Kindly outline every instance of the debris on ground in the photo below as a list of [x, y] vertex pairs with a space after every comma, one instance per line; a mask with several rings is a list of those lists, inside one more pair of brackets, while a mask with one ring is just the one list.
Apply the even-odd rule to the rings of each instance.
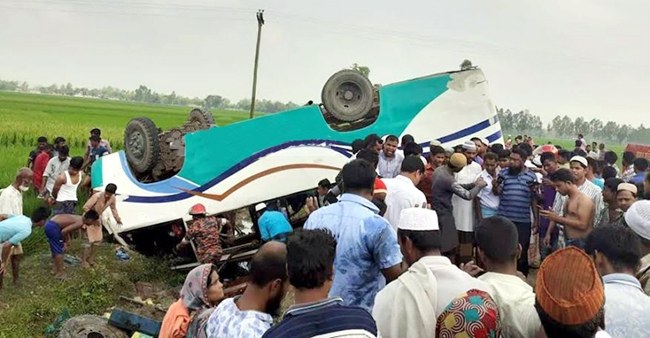
[[82, 338], [93, 337], [116, 338], [128, 338], [129, 336], [123, 331], [110, 325], [107, 319], [99, 316], [91, 315], [81, 315], [70, 319], [64, 323], [59, 334], [59, 338]]
[[52, 324], [48, 325], [45, 331], [45, 335], [48, 337], [52, 337], [56, 334], [55, 333], [59, 331], [63, 323], [68, 320], [71, 316], [70, 311], [66, 308], [65, 308]]
[[135, 283], [136, 291], [139, 297], [143, 299], [152, 298], [156, 298], [156, 290], [155, 286], [151, 283], [139, 281]]
[[119, 300], [122, 300], [135, 304], [143, 306], [149, 306], [154, 308], [157, 310], [162, 312], [163, 314], [166, 313], [166, 309], [160, 306], [155, 304], [151, 298], [147, 298], [146, 300], [142, 300], [142, 298], [138, 297], [131, 298], [124, 296], [120, 296]]
[[132, 257], [121, 248], [119, 248], [116, 252], [116, 257], [121, 260], [130, 260], [131, 258]]
[[114, 309], [108, 321], [108, 323], [113, 326], [130, 332], [138, 332], [153, 336], [157, 336], [160, 331], [162, 323], [158, 321], [119, 309]]

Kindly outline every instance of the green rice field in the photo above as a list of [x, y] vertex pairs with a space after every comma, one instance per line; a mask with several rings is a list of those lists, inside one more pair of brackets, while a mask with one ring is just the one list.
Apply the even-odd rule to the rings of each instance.
[[[0, 171], [0, 186], [5, 186], [11, 182], [17, 169], [26, 164], [29, 151], [35, 146], [37, 138], [42, 135], [47, 137], [50, 143], [58, 136], [64, 137], [71, 149], [71, 156], [82, 155], [89, 136], [89, 130], [95, 127], [102, 129], [102, 137], [108, 139], [114, 149], [123, 149], [123, 129], [132, 117], [146, 116], [152, 119], [159, 128], [166, 129], [183, 124], [192, 107], [156, 105], [96, 99], [8, 92], [0, 92]], [[248, 118], [248, 112], [225, 110], [212, 111], [217, 125], [225, 125]]]

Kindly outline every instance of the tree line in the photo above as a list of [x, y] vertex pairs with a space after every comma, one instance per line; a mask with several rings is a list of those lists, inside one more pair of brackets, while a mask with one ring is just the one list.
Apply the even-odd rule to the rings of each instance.
[[[209, 95], [203, 99], [197, 97], [191, 98], [178, 95], [174, 91], [169, 94], [165, 94], [156, 92], [144, 85], [140, 85], [136, 90], [126, 90], [108, 86], [104, 87], [100, 89], [96, 88], [91, 89], [83, 87], [75, 87], [70, 83], [63, 85], [53, 84], [49, 86], [40, 86], [30, 87], [28, 83], [24, 82], [0, 80], [0, 91], [37, 92], [44, 94], [52, 94], [70, 96], [78, 96], [156, 104], [187, 106], [198, 106], [208, 109], [235, 109], [249, 111], [251, 104], [251, 100], [246, 98], [233, 103], [227, 98], [217, 95]], [[297, 108], [300, 106], [292, 102], [283, 103], [283, 102], [261, 99], [256, 100], [256, 111], [268, 113], [275, 113]]]
[[613, 121], [604, 122], [596, 118], [590, 120], [580, 117], [573, 119], [566, 115], [562, 116], [558, 115], [549, 123], [545, 127], [539, 116], [531, 113], [527, 110], [524, 110], [514, 113], [507, 109], [497, 107], [497, 111], [502, 130], [506, 134], [523, 134], [534, 135], [542, 137], [571, 139], [576, 138], [577, 134], [582, 134], [586, 137], [603, 142], [607, 141], [622, 144], [626, 142], [650, 144], [650, 128], [647, 128], [642, 124], [636, 127], [628, 124], [619, 124]]

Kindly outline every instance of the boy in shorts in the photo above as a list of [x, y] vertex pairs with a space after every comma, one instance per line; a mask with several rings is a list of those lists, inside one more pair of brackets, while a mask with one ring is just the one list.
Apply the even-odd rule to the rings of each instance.
[[45, 225], [44, 229], [51, 251], [53, 259], [53, 268], [52, 273], [61, 279], [65, 278], [65, 274], [63, 270], [63, 254], [70, 245], [71, 240], [70, 235], [72, 231], [79, 229], [83, 226], [94, 224], [99, 218], [98, 212], [91, 210], [82, 216], [66, 214], [61, 214], [53, 216]]
[[83, 207], [84, 213], [94, 209], [100, 216], [100, 220], [91, 225], [87, 226], [86, 230], [88, 238], [88, 243], [83, 244], [82, 265], [84, 267], [94, 266], [94, 263], [96, 244], [101, 242], [103, 237], [102, 232], [102, 221], [106, 222], [106, 216], [104, 213], [107, 208], [110, 208], [113, 216], [118, 224], [123, 224], [116, 208], [116, 200], [115, 196], [117, 187], [114, 183], [108, 184], [103, 192], [97, 192], [90, 197]]

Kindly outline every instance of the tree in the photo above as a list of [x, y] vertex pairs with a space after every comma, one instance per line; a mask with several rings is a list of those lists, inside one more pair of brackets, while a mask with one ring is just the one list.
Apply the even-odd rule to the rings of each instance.
[[135, 90], [135, 95], [134, 100], [140, 102], [150, 102], [151, 96], [152, 94], [150, 89], [143, 85], [140, 85], [138, 89]]
[[25, 81], [19, 86], [18, 90], [22, 92], [28, 92], [29, 90], [29, 85]]
[[587, 123], [583, 117], [579, 117], [575, 119], [574, 124], [574, 134], [576, 135], [581, 134], [585, 135], [590, 133], [589, 128], [589, 124]]
[[176, 104], [176, 100], [177, 96], [174, 90], [171, 94], [163, 96], [162, 100], [164, 104], [172, 105]]
[[369, 77], [370, 70], [369, 67], [365, 66], [360, 66], [356, 63], [355, 63], [349, 68], [356, 71], [362, 74], [367, 77]]
[[243, 99], [239, 101], [238, 101], [236, 105], [236, 108], [240, 110], [250, 110], [251, 102], [251, 100], [249, 99]]
[[220, 95], [209, 95], [204, 99], [204, 103], [203, 104], [206, 109], [216, 108], [223, 108], [224, 100]]
[[616, 123], [612, 121], [608, 121], [605, 125], [602, 130], [603, 135], [605, 135], [607, 139], [611, 140], [615, 140], [618, 134], [619, 129], [619, 125]]
[[632, 127], [628, 125], [621, 125], [617, 133], [616, 132], [616, 137], [620, 145], [621, 144], [622, 144], [624, 140], [626, 140], [631, 131]]
[[601, 120], [594, 118], [589, 122], [589, 128], [591, 132], [594, 137], [602, 137], [602, 133], [603, 123]]
[[560, 129], [559, 130], [560, 136], [567, 137], [572, 136], [574, 133], [574, 124], [573, 120], [566, 115], [562, 118], [560, 125]]

